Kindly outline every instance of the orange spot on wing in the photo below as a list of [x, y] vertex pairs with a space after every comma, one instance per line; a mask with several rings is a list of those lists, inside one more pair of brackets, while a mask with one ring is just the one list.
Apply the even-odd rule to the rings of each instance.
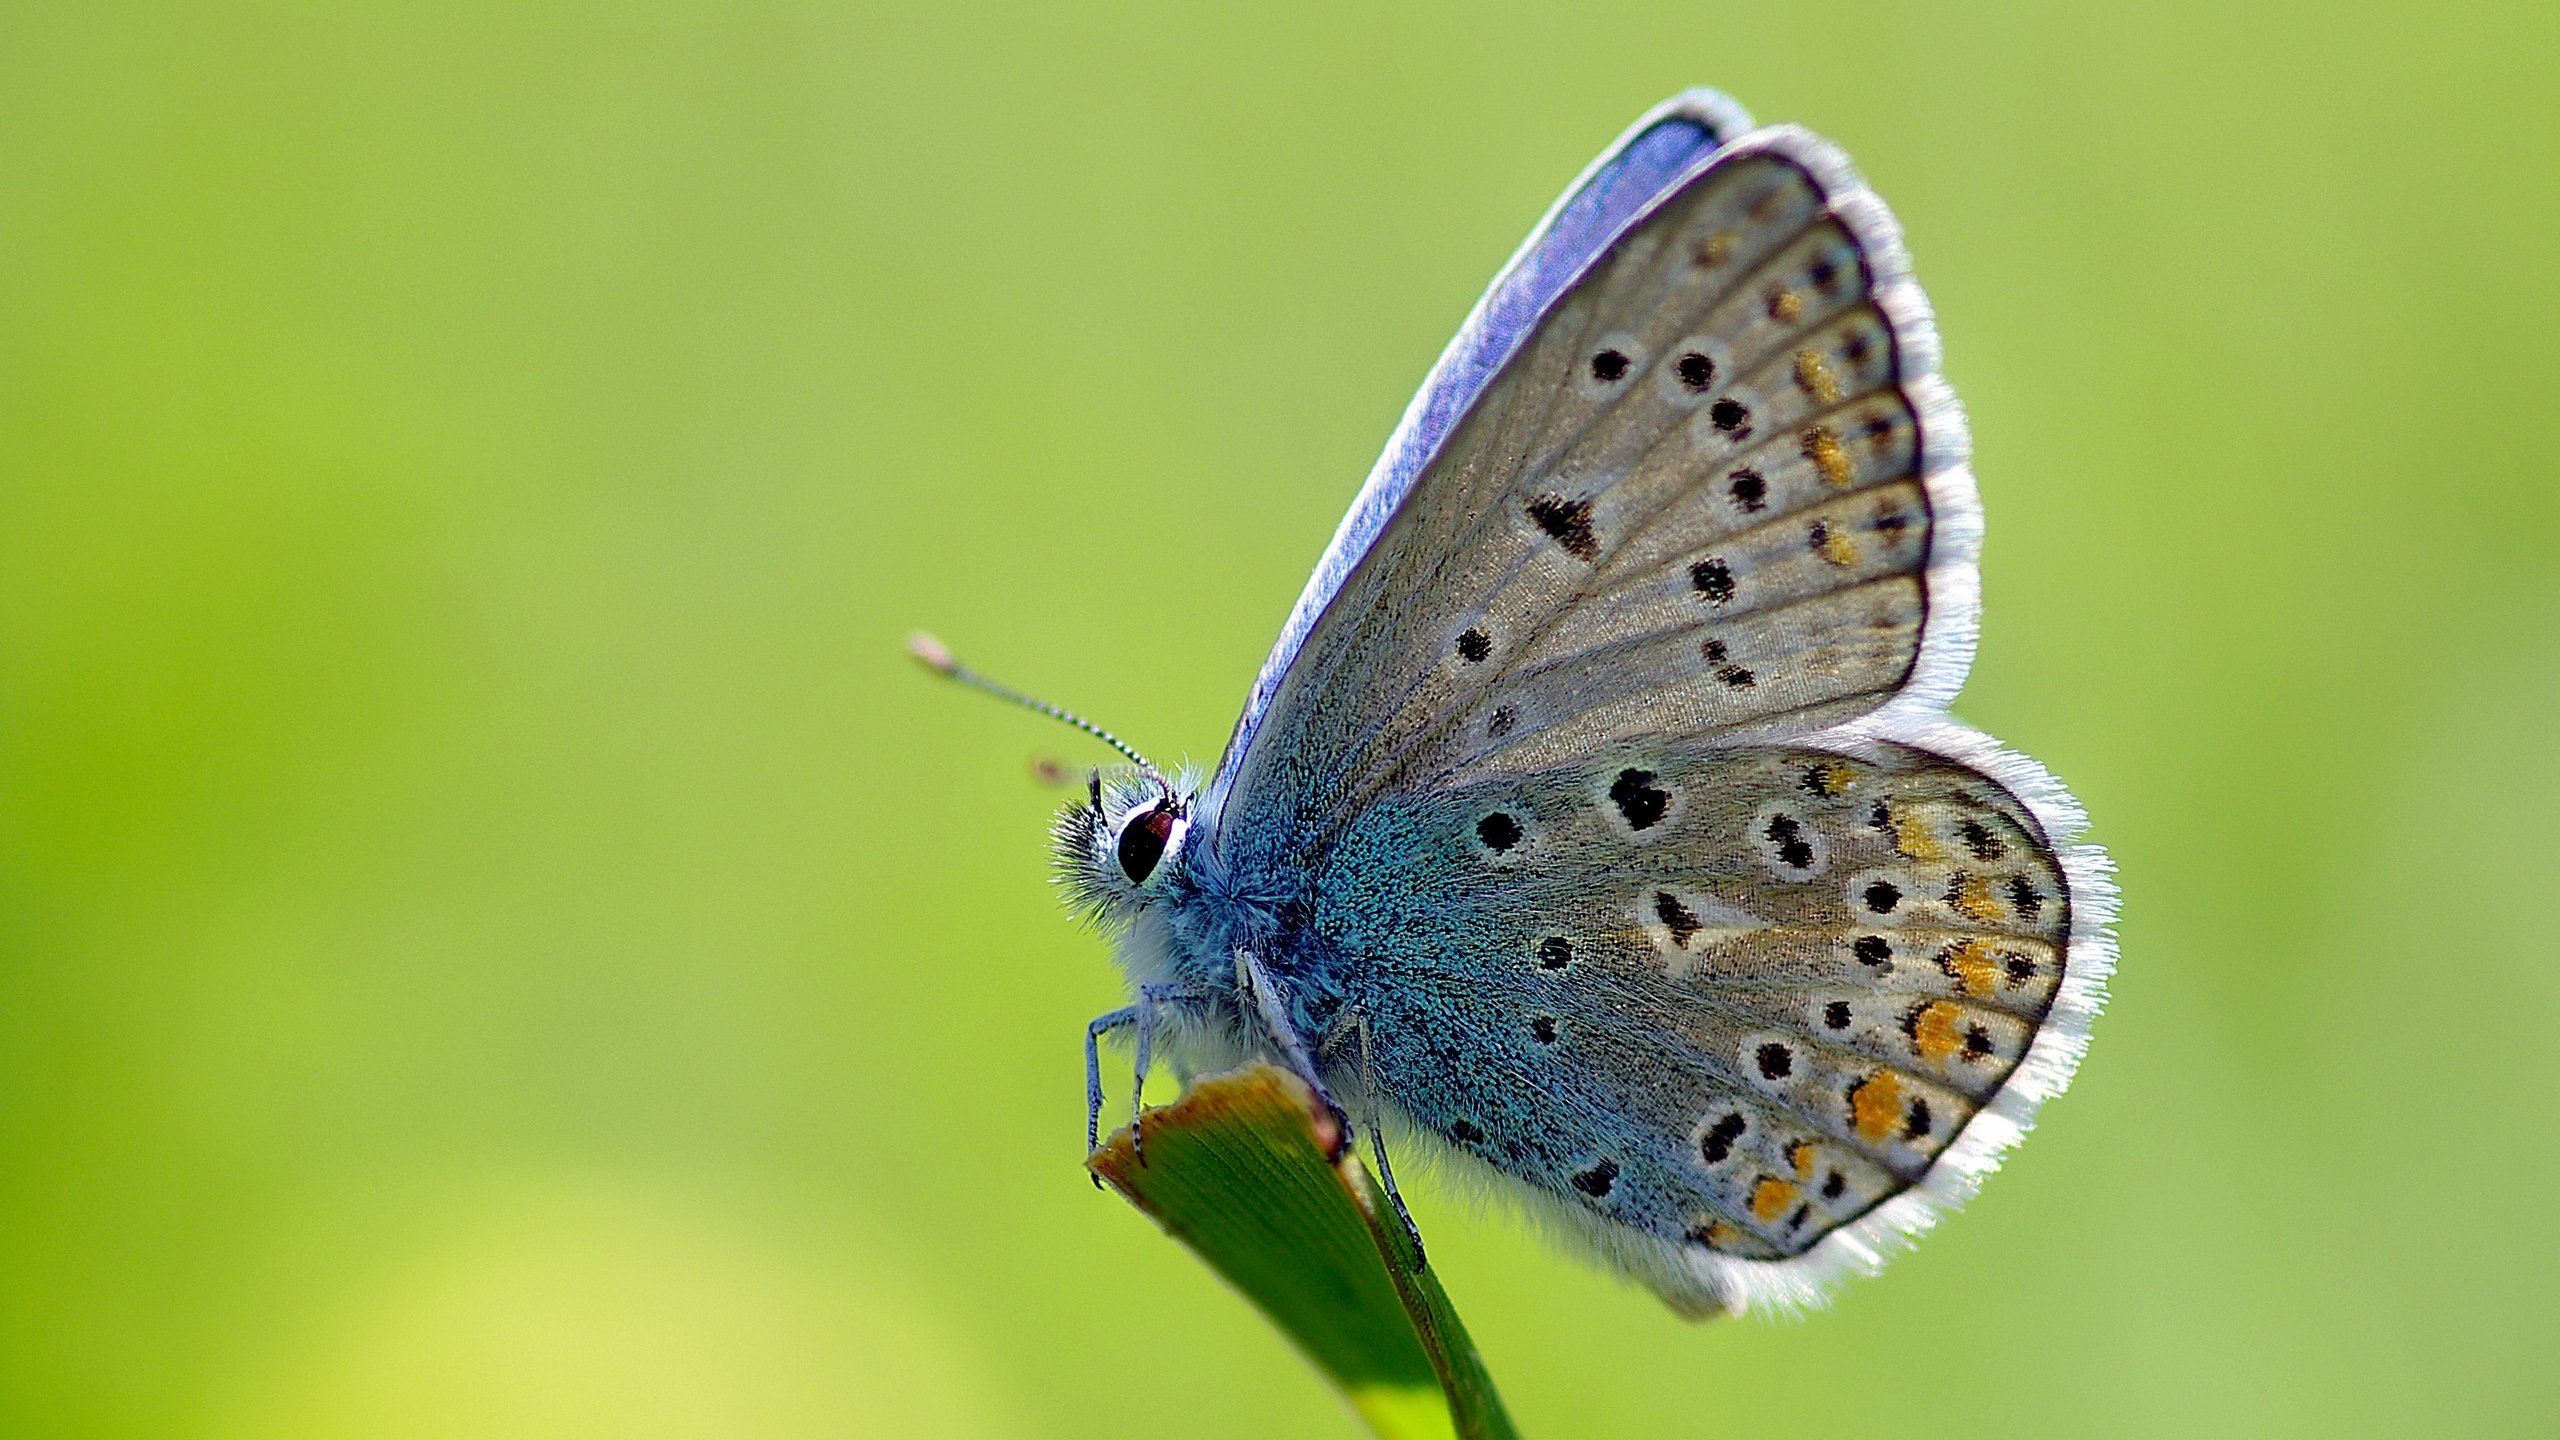
[[1753, 1217], [1763, 1223], [1773, 1223], [1784, 1214], [1796, 1195], [1798, 1187], [1791, 1182], [1773, 1177], [1763, 1177], [1755, 1185], [1750, 1202]]
[[1859, 1082], [1849, 1092], [1853, 1126], [1857, 1134], [1870, 1141], [1881, 1142], [1901, 1123], [1903, 1116], [1902, 1084], [1892, 1071], [1879, 1071]]
[[[1836, 488], [1845, 488], [1852, 484], [1855, 477], [1852, 462], [1836, 435], [1828, 427], [1813, 427], [1800, 437], [1800, 450], [1816, 467], [1827, 483]], [[1832, 394], [1823, 398], [1836, 399], [1836, 386], [1831, 386]]]
[[1847, 567], [1857, 563], [1860, 553], [1854, 541], [1845, 531], [1835, 528], [1823, 521], [1816, 521], [1811, 534], [1813, 550], [1824, 560], [1836, 566]]
[[1792, 323], [1802, 315], [1803, 299], [1792, 289], [1781, 288], [1771, 295], [1768, 302], [1768, 313], [1778, 321]]
[[2005, 911], [1986, 878], [1970, 872], [1959, 872], [1951, 882], [1946, 902], [1961, 915], [1970, 920], [1987, 923], [2001, 919]]
[[1836, 797], [1845, 793], [1856, 780], [1856, 772], [1851, 766], [1839, 763], [1819, 762], [1808, 772], [1815, 785], [1825, 797]]
[[1914, 813], [1904, 813], [1894, 817], [1894, 846], [1898, 853], [1913, 859], [1931, 863], [1944, 861], [1949, 857], [1922, 817]]
[[[1800, 349], [1795, 358], [1795, 376], [1797, 384], [1807, 395], [1824, 404], [1836, 403], [1841, 397], [1841, 387], [1825, 356], [1817, 348]], [[1834, 484], [1846, 483], [1834, 477]], [[1838, 447], [1835, 440], [1832, 447], [1836, 453]], [[1826, 477], [1831, 474], [1826, 466]]]
[[1990, 996], [1997, 987], [1998, 967], [1988, 948], [1979, 940], [1967, 939], [1949, 947], [1939, 955], [1940, 966], [1958, 985], [1965, 994], [1978, 997]]
[[1963, 1048], [1965, 1041], [1960, 1025], [1962, 1013], [1956, 1005], [1942, 1001], [1933, 1001], [1924, 1005], [1913, 1017], [1911, 1031], [1915, 1049], [1923, 1058], [1933, 1061], [1941, 1060]]
[[1810, 1179], [1819, 1157], [1818, 1149], [1811, 1141], [1800, 1141], [1790, 1147], [1787, 1153], [1795, 1174], [1799, 1180]]

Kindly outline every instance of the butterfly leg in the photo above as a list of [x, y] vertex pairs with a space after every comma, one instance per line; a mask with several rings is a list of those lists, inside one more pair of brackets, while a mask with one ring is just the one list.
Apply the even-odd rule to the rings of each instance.
[[1088, 1111], [1088, 1154], [1099, 1147], [1099, 1114], [1103, 1102], [1098, 1045], [1103, 1036], [1127, 1028], [1136, 1028], [1132, 1108], [1132, 1149], [1143, 1164], [1143, 1087], [1151, 1065], [1156, 1011], [1167, 1003], [1201, 1005], [1209, 999], [1203, 992], [1184, 986], [1150, 983], [1140, 987], [1138, 1002], [1101, 1015], [1089, 1023], [1085, 1046]]
[[[1088, 1155], [1099, 1148], [1099, 1115], [1103, 1102], [1098, 1045], [1102, 1036], [1139, 1023], [1140, 1006], [1128, 1005], [1103, 1014], [1090, 1021], [1085, 1041], [1085, 1061], [1088, 1109]], [[1103, 1188], [1103, 1183], [1098, 1175], [1090, 1175], [1097, 1189]]]
[[1346, 1113], [1324, 1085], [1308, 1048], [1288, 1018], [1281, 998], [1267, 971], [1250, 951], [1240, 946], [1235, 952], [1238, 989], [1252, 1000], [1252, 1008], [1294, 1072], [1310, 1086], [1336, 1125], [1337, 1136], [1330, 1159], [1338, 1159], [1349, 1143], [1352, 1128]]
[[1422, 1238], [1398, 1187], [1386, 1152], [1381, 1121], [1381, 1101], [1372, 1049], [1370, 1028], [1365, 1016], [1355, 1009], [1345, 1009], [1319, 1042], [1319, 1049], [1331, 1054], [1345, 1038], [1356, 1038], [1362, 1097], [1362, 1125], [1368, 1135], [1378, 1178], [1413, 1248], [1414, 1272], [1418, 1274], [1428, 1265]]
[[1381, 1103], [1371, 1044], [1371, 1031], [1365, 1017], [1353, 1012], [1351, 1022], [1357, 1030], [1363, 1090], [1365, 1097], [1363, 1123], [1368, 1132], [1381, 1185], [1404, 1229], [1413, 1249], [1414, 1272], [1419, 1274], [1427, 1267], [1427, 1261], [1422, 1238], [1398, 1187], [1387, 1155], [1380, 1118]]
[[1152, 1062], [1156, 1009], [1169, 987], [1142, 984], [1137, 1005], [1136, 1032], [1134, 1050], [1132, 1092], [1131, 1146], [1133, 1158], [1142, 1166], [1146, 1164], [1143, 1145], [1144, 1087]]

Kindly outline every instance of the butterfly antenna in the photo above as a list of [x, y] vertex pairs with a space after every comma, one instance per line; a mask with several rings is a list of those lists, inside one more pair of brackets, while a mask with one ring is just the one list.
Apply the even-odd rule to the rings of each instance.
[[1173, 790], [1161, 772], [1134, 749], [1112, 733], [1062, 707], [1035, 698], [1004, 685], [959, 662], [940, 641], [928, 633], [917, 632], [909, 636], [906, 647], [911, 655], [940, 675], [1067, 724], [1101, 741], [1130, 760], [1170, 797]]

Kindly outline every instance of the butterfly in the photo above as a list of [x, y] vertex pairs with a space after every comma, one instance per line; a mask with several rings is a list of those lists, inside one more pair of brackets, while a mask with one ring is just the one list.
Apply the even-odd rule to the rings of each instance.
[[2070, 795], [2042, 769], [1947, 715], [1975, 648], [1980, 519], [1963, 414], [1939, 371], [1939, 340], [1892, 216], [1833, 145], [1795, 126], [1760, 127], [1720, 93], [1693, 89], [1643, 116], [1570, 187], [1494, 281], [1417, 394], [1290, 615], [1213, 774], [1166, 776], [1105, 731], [989, 682], [920, 637], [934, 667], [1084, 726], [1134, 763], [1095, 774], [1054, 828], [1059, 873], [1073, 903], [1112, 933], [1134, 997], [1086, 1032], [1089, 1116], [1100, 1109], [1098, 1039], [1134, 1029], [1141, 1084], [1160, 1041], [1186, 1073], [1263, 1055], [1290, 1066], [1367, 1139], [1401, 1214], [1388, 1148], [1418, 1147], [1691, 1315], [1815, 1304], [1840, 1276], [1870, 1270], [1972, 1190], [2076, 1068], [2112, 962], [2110, 869]]

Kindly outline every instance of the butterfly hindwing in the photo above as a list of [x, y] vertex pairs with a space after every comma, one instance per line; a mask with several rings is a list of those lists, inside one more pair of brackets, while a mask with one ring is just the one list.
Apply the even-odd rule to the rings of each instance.
[[1238, 832], [1311, 851], [1372, 794], [1466, 776], [1532, 770], [1642, 732], [1780, 739], [1871, 713], [1910, 689], [1939, 704], [1960, 674], [1971, 626], [1974, 507], [1959, 413], [1936, 378], [1935, 336], [1889, 217], [1824, 141], [1777, 128], [1729, 144], [1665, 191], [1533, 328], [1458, 426], [1331, 602], [1275, 691], [1260, 734], [1290, 738], [1229, 753]]
[[1885, 1208], [1950, 1197], [2016, 1129], [2016, 1119], [2075, 1053], [2095, 992], [2072, 970], [2074, 879], [2042, 819], [2007, 786], [1967, 764], [1911, 746], [1701, 748], [1672, 742], [1623, 748], [1574, 766], [1380, 797], [1325, 863], [1316, 926], [1331, 946], [1362, 959], [1346, 1002], [1370, 1021], [1377, 1083], [1413, 1126], [1475, 1161], [1693, 1309], [1804, 1291], [1807, 1278], [1770, 1278], [1833, 1234], [1850, 1264], [1868, 1259], [1913, 1219]]

